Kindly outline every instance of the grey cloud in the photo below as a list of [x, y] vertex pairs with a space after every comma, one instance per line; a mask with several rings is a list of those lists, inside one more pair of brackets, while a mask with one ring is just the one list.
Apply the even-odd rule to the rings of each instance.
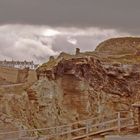
[[[58, 54], [57, 52], [53, 51], [51, 47], [52, 47], [51, 44], [46, 45], [42, 44], [41, 39], [40, 41], [41, 36], [39, 35], [41, 34], [43, 29], [40, 27], [29, 26], [17, 25], [7, 25], [3, 26], [0, 26], [0, 59], [6, 59], [25, 60], [33, 60], [38, 63], [42, 62], [43, 57], [45, 61], [50, 55], [54, 55]], [[35, 34], [39, 34], [37, 35], [40, 36], [40, 39], [36, 38]], [[23, 29], [24, 30], [19, 30], [19, 28]], [[48, 41], [47, 37], [46, 40], [47, 41]]]
[[113, 28], [123, 30], [130, 33], [139, 34], [140, 32], [139, 26], [140, 24], [140, 17], [139, 19], [140, 11], [140, 7], [139, 9], [140, 1], [138, 0], [0, 0], [0, 24], [17, 23], [39, 25], [59, 26], [72, 27], [82, 27], [80, 28], [88, 27], [92, 27], [94, 26], [104, 28]]
[[[124, 36], [129, 35], [128, 33], [120, 32], [114, 29], [106, 29], [94, 28], [96, 27], [81, 29], [83, 28], [70, 28], [62, 27], [54, 28], [46, 26], [40, 26], [22, 25], [18, 24], [16, 25], [12, 25], [8, 25], [0, 26], [0, 59], [6, 59], [23, 60], [34, 61], [37, 63], [42, 63], [47, 61], [48, 57], [52, 55], [54, 56], [58, 55], [62, 51], [70, 53], [74, 53], [75, 49], [75, 48], [79, 47], [82, 51], [93, 51], [98, 43], [102, 41], [111, 37]], [[71, 43], [71, 39], [76, 41], [75, 43]]]
[[59, 36], [55, 38], [52, 47], [53, 45], [53, 50], [56, 51], [60, 52], [58, 51], [60, 51], [72, 53], [75, 51], [76, 46], [75, 46], [71, 44], [67, 41], [67, 36]]

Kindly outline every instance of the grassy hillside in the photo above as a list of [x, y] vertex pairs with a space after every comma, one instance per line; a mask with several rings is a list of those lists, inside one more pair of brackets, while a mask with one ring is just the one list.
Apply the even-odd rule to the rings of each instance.
[[138, 37], [124, 37], [120, 38], [115, 38], [109, 39], [103, 42], [98, 45], [95, 51], [97, 52], [109, 54], [132, 54], [136, 52], [139, 48], [140, 42], [140, 38]]
[[19, 70], [15, 68], [1, 67], [0, 68], [0, 77], [4, 79], [8, 82], [15, 83], [17, 82], [18, 71]]
[[[0, 65], [0, 83], [3, 84], [1, 83], [5, 84], [8, 83], [6, 84], [11, 83], [18, 83], [19, 79], [19, 74], [20, 72], [19, 69], [15, 68], [5, 67], [1, 67]], [[37, 80], [36, 73], [34, 70], [29, 70], [29, 72], [27, 78], [27, 82], [31, 83]], [[20, 73], [21, 76], [22, 78], [22, 76]]]

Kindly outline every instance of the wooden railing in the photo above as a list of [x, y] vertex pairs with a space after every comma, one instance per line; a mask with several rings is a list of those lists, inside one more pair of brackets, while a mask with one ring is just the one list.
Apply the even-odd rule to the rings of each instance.
[[[59, 126], [55, 127], [38, 129], [28, 130], [22, 130], [18, 131], [6, 132], [0, 133], [0, 137], [3, 137], [3, 140], [12, 140], [11, 138], [14, 138], [13, 140], [20, 140], [20, 139], [24, 140], [29, 140], [34, 137], [41, 137], [45, 139], [43, 140], [49, 140], [51, 139], [60, 140], [62, 137], [67, 140], [75, 140], [83, 138], [92, 136], [97, 134], [104, 133], [110, 131], [116, 131], [119, 133], [120, 133], [122, 128], [129, 127], [127, 126], [133, 125], [133, 118], [131, 114], [127, 112], [118, 112], [111, 115], [93, 118], [76, 122], [66, 125]], [[8, 139], [9, 137], [10, 137], [10, 139]]]

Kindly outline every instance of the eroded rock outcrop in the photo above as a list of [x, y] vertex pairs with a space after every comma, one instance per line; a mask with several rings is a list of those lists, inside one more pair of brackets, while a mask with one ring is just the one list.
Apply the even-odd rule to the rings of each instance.
[[[133, 111], [132, 104], [135, 102], [140, 100], [140, 65], [137, 63], [132, 63], [128, 64], [115, 61], [117, 63], [113, 63], [109, 61], [104, 61], [98, 57], [92, 55], [82, 54], [76, 56], [68, 55], [63, 52], [64, 59], [62, 55], [57, 57], [59, 59], [54, 59], [44, 64], [37, 69], [37, 73], [38, 81], [29, 87], [22, 88], [22, 92], [16, 94], [12, 91], [5, 94], [0, 94], [0, 100], [2, 103], [0, 107], [2, 109], [1, 116], [11, 116], [7, 123], [12, 125], [13, 129], [18, 128], [18, 125], [28, 129], [35, 128], [49, 127], [58, 125], [67, 124], [67, 123], [89, 118], [93, 116], [98, 116], [102, 115], [111, 114], [118, 111]], [[13, 124], [13, 120], [20, 125]]]
[[51, 69], [46, 69], [40, 67], [37, 71], [38, 75], [45, 75], [40, 79], [47, 79], [54, 82], [58, 85], [62, 92], [56, 92], [55, 95], [61, 94], [62, 99], [60, 103], [62, 107], [66, 108], [69, 112], [73, 110], [75, 111], [77, 119], [79, 120], [87, 117], [101, 115], [111, 113], [118, 111], [132, 111], [132, 106], [131, 108], [132, 103], [139, 99], [139, 89], [140, 83], [139, 85], [140, 72], [133, 70], [134, 65], [129, 66], [125, 65], [115, 66], [111, 64], [107, 66], [99, 60], [93, 57], [85, 57], [81, 58], [74, 58], [60, 61], [58, 64]]

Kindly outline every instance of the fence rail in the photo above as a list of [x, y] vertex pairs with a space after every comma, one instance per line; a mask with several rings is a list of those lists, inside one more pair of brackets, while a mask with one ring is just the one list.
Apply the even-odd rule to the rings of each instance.
[[131, 114], [127, 112], [118, 112], [111, 115], [93, 118], [81, 121], [79, 121], [65, 125], [54, 127], [37, 129], [29, 130], [23, 130], [7, 132], [1, 132], [0, 135], [0, 139], [7, 140], [11, 140], [11, 138], [14, 138], [14, 140], [25, 140], [29, 140], [35, 137], [40, 137], [44, 138], [44, 140], [54, 139], [58, 140], [61, 138], [59, 137], [64, 137], [66, 139], [71, 140], [75, 140], [87, 137], [98, 134], [103, 133], [109, 131], [114, 131], [112, 130], [118, 131], [119, 134], [121, 131], [121, 129], [134, 124], [133, 118]]

